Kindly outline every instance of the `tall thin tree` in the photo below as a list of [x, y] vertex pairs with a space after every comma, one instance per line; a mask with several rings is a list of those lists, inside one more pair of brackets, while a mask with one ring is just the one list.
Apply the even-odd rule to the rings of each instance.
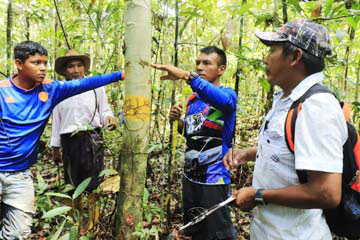
[[[345, 59], [345, 69], [344, 76], [343, 89], [346, 93], [347, 87], [347, 82], [349, 67], [349, 59], [351, 50], [351, 46], [353, 43], [355, 36], [355, 31], [354, 27], [350, 25], [348, 30], [349, 36], [349, 43], [346, 48]], [[354, 0], [349, 0], [347, 1], [346, 1], [345, 5], [348, 10], [351, 10]]]
[[[272, 25], [274, 31], [280, 24], [278, 16], [278, 1], [280, 0], [273, 0], [274, 6], [273, 14]], [[270, 86], [270, 90], [267, 94], [267, 103], [265, 107], [265, 112], [268, 112], [270, 109], [272, 105], [272, 99], [274, 92], [274, 85], [272, 85]]]
[[150, 70], [149, 66], [151, 59], [151, 0], [126, 0], [125, 27], [125, 43], [126, 47], [125, 58], [125, 71], [126, 75], [125, 86], [124, 116], [125, 120], [124, 127], [124, 133], [122, 149], [121, 168], [120, 173], [121, 179], [116, 218], [116, 228], [117, 238], [130, 240], [137, 239], [132, 233], [139, 227], [142, 227], [142, 202], [145, 183], [147, 155], [146, 148], [148, 144], [148, 137], [150, 118], [150, 103], [151, 99], [150, 92]]
[[[170, 229], [171, 219], [170, 207], [171, 197], [172, 175], [172, 162], [174, 159], [176, 155], [176, 145], [177, 135], [178, 121], [170, 121], [170, 129], [171, 129], [170, 133], [169, 140], [172, 145], [171, 149], [170, 147], [170, 152], [168, 160], [168, 195], [167, 200], [168, 198], [167, 207], [167, 224]], [[176, 0], [175, 5], [176, 18], [175, 25], [175, 32], [174, 51], [175, 49], [174, 56], [174, 64], [177, 68], [178, 64], [178, 46], [179, 24], [179, 0]], [[173, 81], [173, 86], [171, 94], [171, 105], [173, 106], [175, 103], [176, 85], [176, 81]]]
[[287, 0], [282, 0], [282, 4], [283, 16], [283, 22], [286, 23], [288, 22], [287, 5]]
[[8, 0], [7, 17], [7, 22], [6, 37], [7, 41], [6, 54], [7, 59], [6, 66], [6, 75], [9, 76], [10, 76], [11, 56], [11, 52], [12, 44], [11, 39], [12, 21], [12, 0]]

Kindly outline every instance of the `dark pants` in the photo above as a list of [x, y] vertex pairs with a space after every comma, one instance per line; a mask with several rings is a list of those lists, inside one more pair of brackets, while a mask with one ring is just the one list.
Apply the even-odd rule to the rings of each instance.
[[99, 130], [92, 131], [81, 131], [73, 136], [70, 134], [65, 134], [61, 135], [61, 142], [63, 150], [63, 154], [62, 158], [64, 166], [65, 183], [72, 184], [76, 187], [84, 180], [89, 177], [92, 178], [90, 183], [86, 189], [89, 192], [97, 188], [100, 182], [98, 176], [100, 172], [104, 169], [104, 145], [103, 138]]
[[[184, 224], [185, 224], [192, 220], [194, 216], [199, 213], [199, 208], [203, 208], [207, 209], [227, 199], [230, 195], [230, 185], [205, 185], [194, 183], [183, 177], [183, 202]], [[236, 231], [232, 223], [230, 213], [230, 207], [226, 206], [219, 209], [210, 215], [204, 220], [185, 231], [185, 235], [192, 236], [192, 240], [215, 240], [236, 239]]]

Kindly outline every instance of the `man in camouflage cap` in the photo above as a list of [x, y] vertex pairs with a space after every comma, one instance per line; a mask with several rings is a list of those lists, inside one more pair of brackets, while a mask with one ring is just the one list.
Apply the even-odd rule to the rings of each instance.
[[[330, 47], [329, 36], [325, 27], [306, 19], [296, 19], [280, 28], [277, 32], [257, 32], [256, 36], [266, 45], [270, 48], [269, 54], [264, 60], [266, 67], [266, 74], [270, 84], [279, 86], [281, 90], [275, 93], [272, 108], [266, 116], [264, 123], [260, 129], [257, 148], [239, 149], [230, 150], [223, 160], [225, 166], [229, 169], [234, 168], [248, 161], [255, 161], [252, 187], [242, 188], [234, 193], [236, 203], [242, 210], [249, 211], [253, 209], [254, 216], [251, 226], [251, 239], [284, 239], [288, 240], [295, 239], [314, 240], [333, 239], [324, 217], [322, 209], [333, 208], [339, 204], [341, 197], [342, 147], [347, 137], [347, 130], [345, 120], [338, 102], [334, 96], [327, 92], [313, 94], [303, 102], [301, 111], [297, 117], [294, 142], [295, 147], [294, 154], [288, 147], [285, 138], [285, 125], [286, 117], [293, 103], [299, 99], [311, 88], [317, 84], [322, 84], [324, 77], [323, 70], [325, 66], [324, 61], [325, 56], [331, 53]], [[301, 184], [297, 174], [300, 169], [308, 176], [306, 182]], [[231, 157], [234, 150], [234, 158]]]

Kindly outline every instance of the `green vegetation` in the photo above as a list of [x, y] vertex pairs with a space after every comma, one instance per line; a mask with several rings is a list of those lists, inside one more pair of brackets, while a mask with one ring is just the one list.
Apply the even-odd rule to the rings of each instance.
[[[175, 55], [180, 68], [193, 71], [195, 64], [195, 59], [202, 47], [209, 45], [217, 45], [226, 50], [228, 57], [228, 68], [221, 80], [223, 84], [238, 90], [238, 105], [235, 144], [244, 147], [254, 145], [258, 129], [269, 105], [269, 97], [272, 93], [272, 89], [266, 79], [264, 66], [261, 61], [267, 55], [267, 49], [254, 35], [255, 31], [271, 31], [285, 21], [301, 17], [309, 18], [326, 26], [331, 34], [332, 55], [326, 59], [325, 84], [337, 94], [338, 98], [353, 104], [353, 123], [360, 131], [360, 2], [353, 0], [330, 0], [308, 1], [286, 0], [221, 0], [179, 0], [177, 41], [175, 41], [176, 12], [175, 1], [161, 0], [152, 0], [152, 15], [151, 30], [152, 34], [151, 59], [153, 63], [175, 64]], [[54, 71], [54, 62], [56, 58], [65, 54], [68, 48], [54, 5], [56, 1], [69, 45], [80, 52], [90, 54], [92, 62], [90, 75], [115, 71], [129, 67], [125, 62], [125, 4], [129, 1], [111, 0], [53, 0], [0, 0], [0, 73], [2, 78], [16, 72], [12, 50], [16, 43], [29, 39], [39, 42], [49, 50], [49, 65], [48, 78], [61, 79]], [[147, 151], [146, 187], [142, 198], [143, 226], [137, 227], [134, 236], [140, 239], [160, 239], [169, 234], [174, 227], [181, 225], [181, 182], [184, 151], [184, 141], [183, 137], [172, 138], [176, 145], [172, 147], [169, 137], [171, 130], [168, 117], [168, 113], [172, 100], [172, 91], [174, 91], [173, 100], [186, 106], [186, 99], [191, 93], [191, 89], [183, 83], [174, 83], [170, 81], [159, 82], [159, 72], [151, 70], [151, 115]], [[91, 230], [81, 231], [81, 216], [88, 217], [85, 213], [70, 214], [72, 207], [63, 205], [63, 199], [75, 200], [79, 195], [85, 195], [86, 182], [78, 187], [72, 196], [66, 195], [69, 189], [64, 186], [62, 168], [54, 165], [49, 148], [51, 129], [51, 120], [43, 135], [38, 164], [31, 168], [36, 177], [36, 201], [37, 211], [34, 217], [33, 239], [115, 239], [116, 206], [118, 188], [102, 189], [97, 190], [100, 194], [100, 223]], [[106, 87], [110, 104], [119, 121], [120, 127], [114, 132], [105, 131], [106, 151], [106, 168], [121, 171], [121, 162], [126, 155], [123, 143], [123, 135], [122, 114], [125, 110], [125, 82], [120, 82]], [[244, 239], [249, 239], [249, 215], [235, 210], [234, 219], [240, 236]], [[234, 186], [240, 187], [251, 183], [252, 164], [241, 167], [233, 176]], [[115, 170], [106, 170], [104, 179], [111, 179]], [[137, 63], [145, 70], [150, 63], [145, 59]], [[120, 185], [119, 181], [108, 180], [111, 184]], [[134, 220], [130, 218], [125, 220], [130, 223]]]

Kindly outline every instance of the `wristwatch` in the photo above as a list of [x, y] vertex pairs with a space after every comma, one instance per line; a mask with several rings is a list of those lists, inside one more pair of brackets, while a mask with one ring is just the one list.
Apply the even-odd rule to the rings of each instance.
[[264, 205], [268, 204], [264, 201], [262, 194], [262, 193], [264, 189], [257, 189], [254, 200], [258, 205]]
[[189, 84], [193, 81], [191, 80], [193, 80], [199, 75], [195, 72], [190, 72], [189, 78], [185, 81]]

